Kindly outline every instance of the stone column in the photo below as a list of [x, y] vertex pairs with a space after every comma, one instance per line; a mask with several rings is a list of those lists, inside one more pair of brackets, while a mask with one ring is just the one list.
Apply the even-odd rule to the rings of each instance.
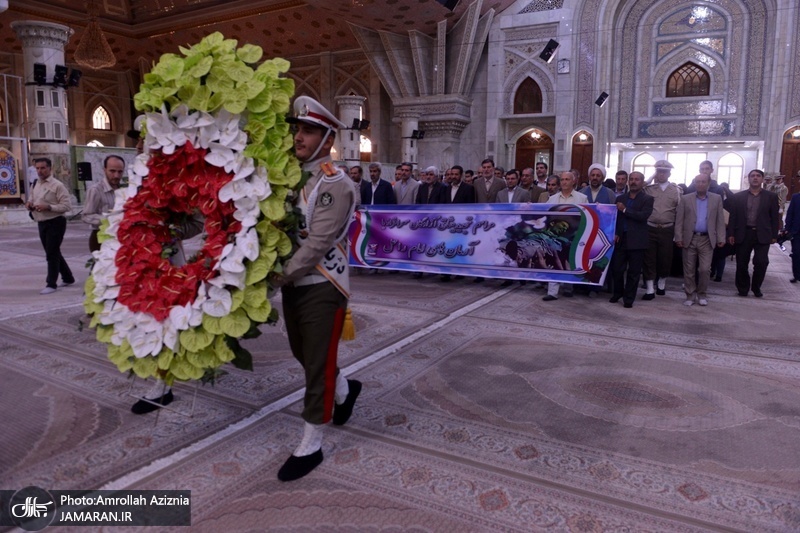
[[360, 130], [351, 128], [354, 119], [360, 120], [362, 117], [362, 110], [366, 98], [362, 96], [338, 96], [334, 98], [339, 107], [338, 117], [347, 127], [348, 129], [340, 130], [336, 142], [339, 158], [345, 161], [348, 166], [358, 165], [360, 162]]
[[[38, 21], [15, 21], [10, 24], [22, 43], [27, 117], [27, 132], [30, 143], [31, 157], [47, 157], [53, 162], [53, 175], [64, 183], [70, 191], [74, 190], [75, 183], [71, 175], [71, 161], [68, 142], [69, 132], [66, 92], [64, 86], [53, 86], [53, 79], [56, 65], [65, 66], [65, 47], [73, 32], [71, 28], [60, 24]], [[37, 62], [46, 66], [46, 83], [38, 86], [34, 80], [34, 66]]]

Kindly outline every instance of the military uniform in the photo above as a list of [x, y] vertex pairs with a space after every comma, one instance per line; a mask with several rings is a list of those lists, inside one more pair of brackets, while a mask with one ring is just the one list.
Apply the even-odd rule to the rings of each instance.
[[297, 249], [286, 266], [283, 274], [286, 284], [282, 287], [284, 318], [292, 352], [304, 368], [306, 375], [306, 391], [302, 417], [305, 421], [315, 424], [323, 424], [330, 421], [334, 405], [335, 380], [338, 373], [337, 351], [349, 295], [349, 275], [347, 242], [346, 235], [356, 202], [355, 188], [349, 177], [331, 164], [331, 157], [327, 157], [303, 164], [303, 170], [312, 174], [299, 196], [298, 205], [305, 219]]

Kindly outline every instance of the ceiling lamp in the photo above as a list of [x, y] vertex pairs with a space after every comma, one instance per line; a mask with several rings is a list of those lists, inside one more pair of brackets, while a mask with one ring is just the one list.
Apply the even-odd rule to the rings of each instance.
[[77, 47], [74, 56], [75, 62], [81, 66], [93, 69], [97, 69], [110, 68], [116, 64], [116, 59], [106, 38], [97, 20], [98, 10], [95, 4], [94, 0], [87, 0], [87, 11], [90, 17], [89, 22]]

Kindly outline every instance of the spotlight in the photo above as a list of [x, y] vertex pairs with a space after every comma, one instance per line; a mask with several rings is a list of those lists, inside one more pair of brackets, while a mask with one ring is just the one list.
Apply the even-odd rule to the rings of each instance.
[[550, 39], [544, 49], [538, 57], [547, 63], [550, 63], [554, 57], [554, 55], [559, 46], [559, 43], [553, 39]]
[[46, 84], [47, 68], [45, 64], [35, 63], [33, 71], [34, 82], [38, 85], [42, 85]]
[[459, 0], [437, 0], [437, 2], [446, 8], [450, 11], [453, 11], [459, 2]]
[[595, 101], [596, 106], [602, 107], [606, 102], [609, 96], [609, 94], [604, 91], [600, 95]]
[[413, 130], [411, 136], [412, 139], [419, 139], [419, 134], [420, 134], [419, 130]]
[[67, 74], [68, 70], [66, 66], [60, 65], [56, 65], [52, 84], [55, 86], [60, 86], [65, 87], [67, 83]]
[[76, 69], [72, 69], [69, 78], [67, 82], [67, 87], [78, 87], [79, 83], [82, 76], [82, 72]]
[[358, 130], [359, 128], [360, 123], [360, 119], [356, 118], [354, 118], [352, 124], [351, 129]]
[[424, 139], [425, 135], [425, 131], [421, 130], [418, 133], [418, 139], [420, 140]]
[[369, 128], [370, 122], [369, 120], [362, 120], [360, 121], [359, 130], [364, 130]]

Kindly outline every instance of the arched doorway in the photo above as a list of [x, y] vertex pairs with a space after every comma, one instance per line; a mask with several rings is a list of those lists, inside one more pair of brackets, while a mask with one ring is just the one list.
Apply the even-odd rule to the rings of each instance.
[[780, 173], [785, 176], [784, 182], [787, 186], [789, 190], [789, 197], [795, 193], [800, 192], [800, 178], [797, 174], [800, 169], [800, 125], [789, 129], [784, 133], [780, 169]]
[[515, 167], [521, 170], [528, 167], [534, 167], [536, 162], [544, 162], [548, 164], [548, 167], [552, 167], [554, 144], [552, 140], [547, 134], [540, 130], [534, 128], [533, 130], [523, 135], [518, 139], [516, 144]]
[[580, 172], [581, 179], [585, 179], [588, 175], [588, 169], [593, 163], [593, 136], [588, 132], [584, 131], [580, 131], [573, 136], [572, 143], [572, 157], [571, 168], [576, 169]]

